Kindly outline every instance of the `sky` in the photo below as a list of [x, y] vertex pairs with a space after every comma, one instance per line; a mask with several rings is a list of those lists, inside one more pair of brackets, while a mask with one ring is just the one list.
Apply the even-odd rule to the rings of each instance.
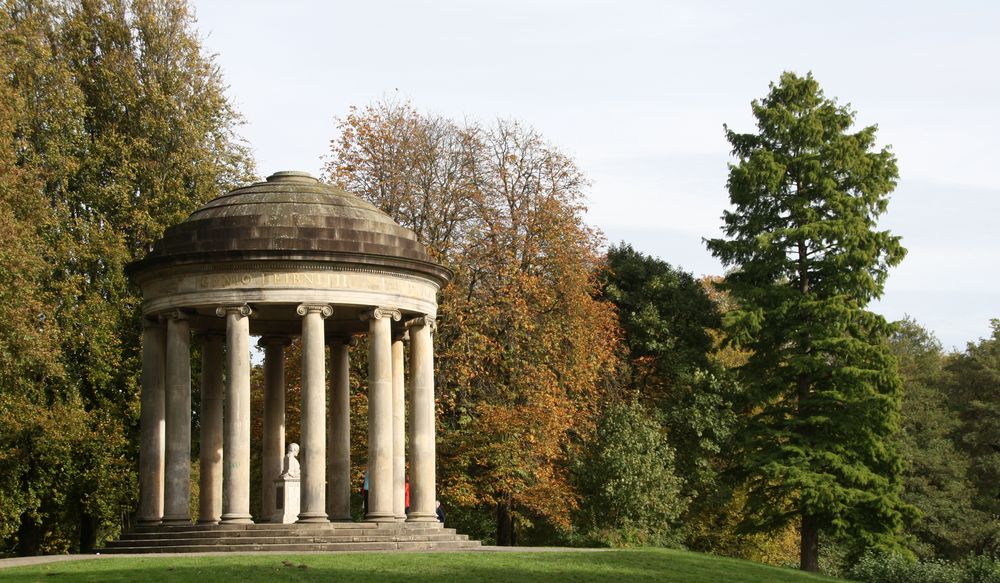
[[207, 51], [215, 54], [234, 104], [247, 120], [241, 132], [253, 150], [261, 176], [282, 170], [304, 170], [319, 176], [337, 124], [350, 108], [389, 98], [409, 100], [420, 111], [487, 124], [498, 118], [516, 119], [537, 129], [557, 148], [574, 158], [589, 178], [587, 222], [601, 230], [610, 244], [622, 241], [698, 276], [724, 274], [725, 268], [705, 250], [703, 239], [720, 236], [721, 214], [730, 205], [725, 185], [731, 157], [722, 124], [742, 133], [755, 131], [749, 102], [764, 97], [783, 71], [811, 72], [828, 95], [856, 110], [858, 127], [877, 124], [880, 146], [890, 145], [899, 162], [900, 182], [879, 225], [901, 236], [909, 256], [890, 274], [883, 297], [870, 307], [893, 321], [909, 316], [934, 333], [946, 349], [964, 349], [967, 342], [990, 336], [990, 318], [1000, 318], [1000, 238], [994, 227], [1000, 218], [1000, 68], [1000, 2], [614, 1], [333, 1], [193, 0], [197, 28]]

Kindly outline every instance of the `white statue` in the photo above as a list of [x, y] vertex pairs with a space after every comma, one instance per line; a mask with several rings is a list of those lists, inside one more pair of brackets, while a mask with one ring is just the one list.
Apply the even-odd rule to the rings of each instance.
[[282, 477], [294, 478], [296, 479], [300, 477], [300, 466], [296, 457], [299, 451], [299, 444], [292, 442], [286, 448], [286, 454], [284, 458]]

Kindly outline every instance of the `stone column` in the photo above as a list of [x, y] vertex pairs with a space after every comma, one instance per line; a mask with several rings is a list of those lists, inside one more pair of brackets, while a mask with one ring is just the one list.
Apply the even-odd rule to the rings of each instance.
[[408, 321], [407, 326], [410, 337], [411, 359], [410, 448], [411, 480], [411, 505], [407, 521], [420, 522], [437, 521], [435, 503], [435, 403], [433, 369], [433, 356], [432, 331], [435, 323], [432, 317], [426, 316]]
[[405, 410], [404, 387], [404, 343], [405, 330], [393, 334], [392, 347], [392, 420], [393, 442], [393, 508], [396, 521], [405, 521], [406, 517], [405, 492]]
[[393, 480], [392, 386], [391, 337], [391, 320], [399, 320], [401, 316], [398, 310], [383, 308], [374, 308], [361, 316], [369, 322], [369, 427], [368, 472], [369, 478], [368, 509], [366, 521], [391, 521], [395, 519], [392, 490]]
[[284, 375], [285, 355], [285, 347], [290, 344], [290, 339], [282, 336], [265, 336], [259, 340], [258, 345], [264, 348], [264, 399], [262, 425], [261, 480], [261, 521], [270, 521], [276, 512], [275, 480], [282, 474], [285, 445], [285, 379]]
[[164, 491], [165, 419], [164, 371], [165, 361], [165, 327], [154, 318], [143, 318], [141, 411], [140, 416], [140, 501], [137, 519], [139, 525], [155, 525], [161, 522], [163, 515]]
[[165, 436], [166, 442], [165, 455], [164, 506], [163, 524], [189, 524], [191, 520], [189, 505], [190, 494], [191, 406], [190, 329], [187, 315], [177, 310], [167, 315], [165, 387]]
[[202, 345], [201, 433], [199, 457], [200, 467], [199, 498], [199, 524], [217, 524], [220, 520], [222, 512], [223, 448], [223, 336], [219, 334], [206, 334], [201, 337]]
[[332, 307], [324, 304], [303, 304], [297, 307], [297, 313], [302, 317], [302, 387], [301, 444], [303, 461], [301, 475], [301, 502], [298, 523], [328, 522], [325, 496], [326, 492], [325, 393], [325, 372], [324, 319], [332, 315]]
[[224, 420], [223, 512], [221, 522], [227, 524], [244, 524], [251, 523], [249, 487], [250, 475], [250, 394], [249, 325], [250, 307], [243, 304], [216, 308], [217, 316], [226, 318], [226, 386]]
[[327, 487], [327, 511], [330, 521], [351, 521], [350, 496], [351, 492], [350, 459], [350, 374], [349, 347], [357, 343], [352, 339], [339, 339], [335, 338], [330, 340], [331, 358], [329, 421], [327, 447], [327, 467], [329, 473]]

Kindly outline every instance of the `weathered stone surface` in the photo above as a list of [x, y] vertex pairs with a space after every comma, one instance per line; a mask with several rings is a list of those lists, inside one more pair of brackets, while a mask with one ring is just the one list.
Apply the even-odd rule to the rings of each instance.
[[319, 181], [306, 173], [287, 171], [274, 173], [264, 181], [232, 191], [205, 204], [182, 223], [169, 228], [146, 258], [131, 265], [128, 270], [135, 275], [154, 268], [191, 262], [230, 261], [245, 259], [277, 259], [338, 260], [354, 264], [395, 266], [430, 276], [442, 284], [450, 274], [432, 260], [413, 232], [398, 225], [386, 214], [359, 197]]

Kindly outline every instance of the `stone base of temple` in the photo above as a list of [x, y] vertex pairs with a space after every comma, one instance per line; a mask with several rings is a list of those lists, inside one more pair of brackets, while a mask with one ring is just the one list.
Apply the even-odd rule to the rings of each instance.
[[356, 522], [337, 522], [320, 524], [243, 524], [146, 526], [124, 533], [120, 539], [109, 543], [102, 553], [221, 552], [260, 551], [358, 551], [475, 549], [480, 547], [480, 542], [469, 540], [467, 535], [456, 534], [455, 529], [445, 528], [439, 523]]

